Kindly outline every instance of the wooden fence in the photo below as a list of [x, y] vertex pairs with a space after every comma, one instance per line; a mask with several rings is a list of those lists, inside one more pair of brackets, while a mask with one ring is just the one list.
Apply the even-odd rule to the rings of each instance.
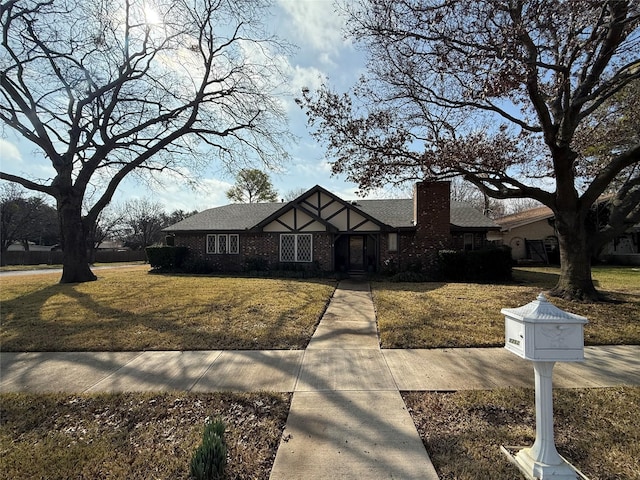
[[[42, 264], [53, 265], [62, 264], [63, 255], [63, 251], [9, 251], [2, 255], [1, 265], [38, 265]], [[144, 250], [134, 251], [116, 251], [100, 250], [96, 252], [95, 259], [95, 263], [133, 262], [146, 261], [146, 253]]]

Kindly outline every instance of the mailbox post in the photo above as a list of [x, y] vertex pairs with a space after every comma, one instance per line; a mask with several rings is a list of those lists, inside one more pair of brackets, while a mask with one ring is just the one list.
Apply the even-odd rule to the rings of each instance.
[[584, 326], [587, 322], [586, 318], [563, 311], [548, 302], [544, 295], [540, 294], [535, 301], [521, 307], [501, 310], [505, 317], [505, 349], [523, 358], [534, 362], [536, 421], [536, 437], [533, 446], [529, 448], [523, 448], [513, 457], [506, 449], [502, 449], [529, 480], [575, 480], [582, 475], [557, 452], [554, 439], [553, 418], [552, 371], [556, 361], [584, 361]]

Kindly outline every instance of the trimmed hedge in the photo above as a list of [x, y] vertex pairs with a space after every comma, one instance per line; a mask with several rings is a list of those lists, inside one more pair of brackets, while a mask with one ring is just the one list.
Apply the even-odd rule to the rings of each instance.
[[188, 248], [183, 246], [176, 247], [174, 246], [160, 246], [158, 247], [147, 247], [146, 250], [148, 260], [151, 267], [157, 270], [173, 270], [181, 267], [188, 253]]
[[450, 251], [448, 250], [439, 252], [439, 276], [441, 280], [452, 281], [488, 282], [495, 281], [508, 281], [512, 279], [512, 271], [513, 261], [511, 255], [511, 249], [508, 247], [502, 247], [471, 251]]

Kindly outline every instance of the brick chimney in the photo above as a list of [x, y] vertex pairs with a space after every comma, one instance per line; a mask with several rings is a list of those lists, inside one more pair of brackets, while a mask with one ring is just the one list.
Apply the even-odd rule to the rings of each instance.
[[449, 245], [450, 241], [450, 181], [428, 182], [417, 182], [414, 188], [414, 223], [416, 226], [416, 239], [427, 248]]

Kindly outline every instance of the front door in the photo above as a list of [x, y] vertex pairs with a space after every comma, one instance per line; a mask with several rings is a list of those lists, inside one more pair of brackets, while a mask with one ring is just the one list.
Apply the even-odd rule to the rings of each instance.
[[349, 236], [349, 270], [364, 270], [364, 259], [365, 257], [364, 252], [365, 244], [363, 236]]

